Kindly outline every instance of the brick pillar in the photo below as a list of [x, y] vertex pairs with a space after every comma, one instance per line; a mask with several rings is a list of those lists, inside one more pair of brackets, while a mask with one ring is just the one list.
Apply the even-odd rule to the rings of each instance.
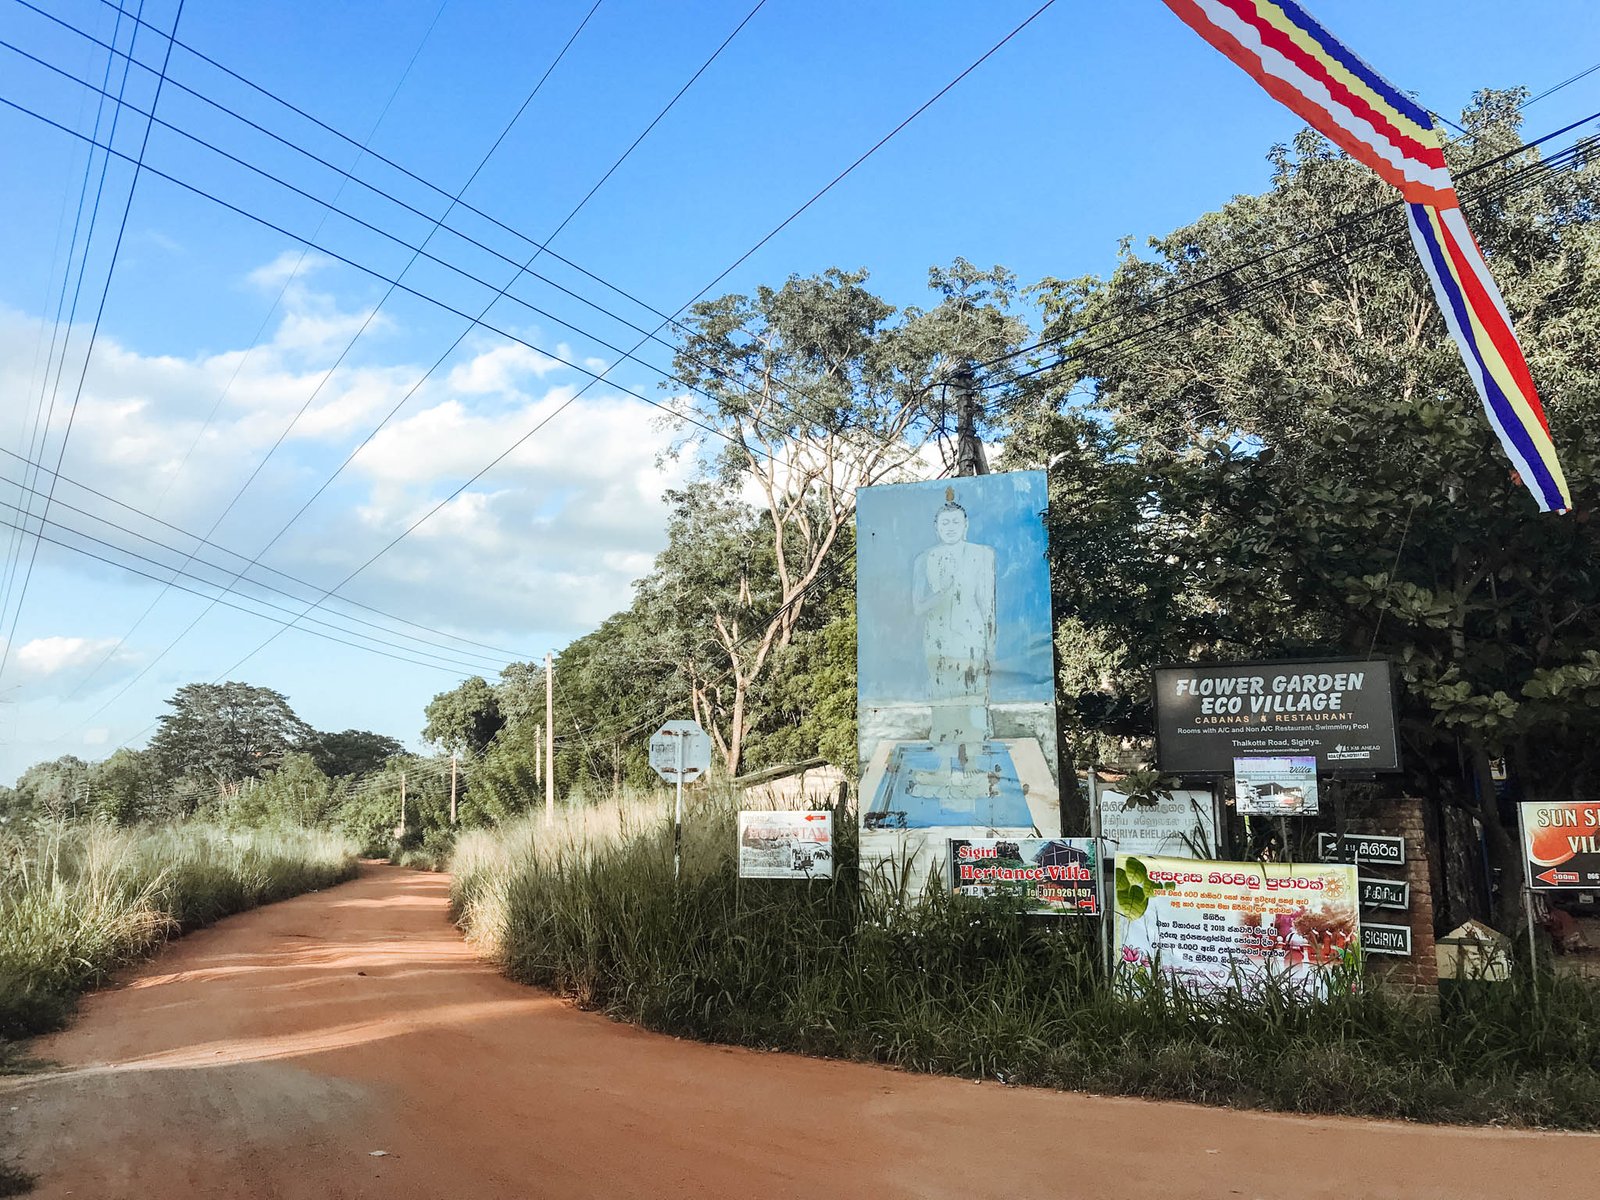
[[1409, 992], [1436, 995], [1438, 984], [1430, 844], [1427, 834], [1424, 803], [1416, 797], [1406, 797], [1388, 802], [1382, 815], [1352, 821], [1349, 832], [1399, 836], [1405, 839], [1406, 863], [1401, 867], [1359, 864], [1358, 873], [1362, 878], [1404, 880], [1410, 884], [1409, 909], [1403, 913], [1393, 909], [1362, 908], [1361, 921], [1410, 927], [1412, 952], [1409, 957], [1367, 954], [1366, 970], [1389, 986]]

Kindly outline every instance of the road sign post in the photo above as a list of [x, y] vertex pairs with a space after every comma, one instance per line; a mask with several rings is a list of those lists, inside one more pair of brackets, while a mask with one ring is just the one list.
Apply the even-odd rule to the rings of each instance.
[[668, 721], [652, 736], [649, 746], [650, 764], [663, 779], [676, 785], [673, 838], [674, 880], [678, 880], [681, 870], [681, 844], [683, 805], [683, 784], [704, 777], [710, 769], [711, 747], [710, 738], [698, 724], [691, 720]]

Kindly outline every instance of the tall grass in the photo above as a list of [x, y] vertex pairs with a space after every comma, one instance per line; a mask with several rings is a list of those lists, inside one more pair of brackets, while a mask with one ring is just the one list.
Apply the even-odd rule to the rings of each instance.
[[169, 937], [248, 908], [342, 881], [355, 873], [355, 844], [343, 835], [304, 829], [229, 830], [197, 823], [122, 832], [99, 826], [50, 824], [0, 842], [0, 1038], [18, 1038], [60, 1027], [78, 994]]
[[674, 887], [666, 802], [565, 811], [551, 829], [535, 817], [491, 833], [463, 834], [452, 863], [455, 912], [472, 940], [512, 978], [554, 989], [589, 1007], [674, 1034], [1014, 1082], [1218, 1104], [1443, 1121], [1600, 1128], [1600, 993], [1577, 980], [1543, 978], [1537, 1003], [1525, 981], [1465, 987], [1432, 1007], [1365, 985], [1313, 1004], [1282, 993], [1204, 1002], [1162, 987], [1114, 995], [1102, 970], [1094, 923], [1027, 919], [1003, 906], [936, 895], [906, 907], [881, 880], [862, 880], [853, 869], [853, 829], [843, 821], [834, 881], [737, 881], [734, 866], [734, 803], [722, 796], [694, 808], [686, 824], [683, 880]]

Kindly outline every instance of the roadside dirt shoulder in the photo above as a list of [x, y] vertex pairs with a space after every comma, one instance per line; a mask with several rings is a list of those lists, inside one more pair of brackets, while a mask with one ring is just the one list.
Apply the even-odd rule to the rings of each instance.
[[1563, 1191], [1573, 1180], [1600, 1177], [1600, 1137], [1301, 1118], [1029, 1090], [685, 1042], [628, 1028], [505, 980], [475, 958], [447, 919], [447, 878], [367, 864], [356, 881], [236, 917], [181, 940], [112, 989], [88, 997], [73, 1028], [36, 1046], [60, 1071], [0, 1082], [6, 1143], [40, 1179], [39, 1197], [292, 1200], [572, 1197], [829, 1197], [833, 1200], [1004, 1196], [1358, 1198], [1463, 1200]]

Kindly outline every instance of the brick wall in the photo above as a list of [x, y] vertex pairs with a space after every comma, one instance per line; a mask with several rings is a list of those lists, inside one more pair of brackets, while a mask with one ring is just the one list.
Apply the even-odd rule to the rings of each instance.
[[1394, 925], [1408, 925], [1411, 931], [1412, 954], [1409, 958], [1370, 954], [1366, 958], [1367, 970], [1392, 986], [1411, 992], [1436, 993], [1438, 977], [1435, 941], [1431, 854], [1434, 841], [1428, 834], [1425, 806], [1420, 799], [1409, 797], [1388, 802], [1382, 815], [1350, 821], [1349, 832], [1400, 836], [1405, 839], [1406, 861], [1404, 867], [1361, 865], [1357, 871], [1363, 878], [1404, 880], [1410, 884], [1409, 910], [1362, 909], [1361, 920]]

